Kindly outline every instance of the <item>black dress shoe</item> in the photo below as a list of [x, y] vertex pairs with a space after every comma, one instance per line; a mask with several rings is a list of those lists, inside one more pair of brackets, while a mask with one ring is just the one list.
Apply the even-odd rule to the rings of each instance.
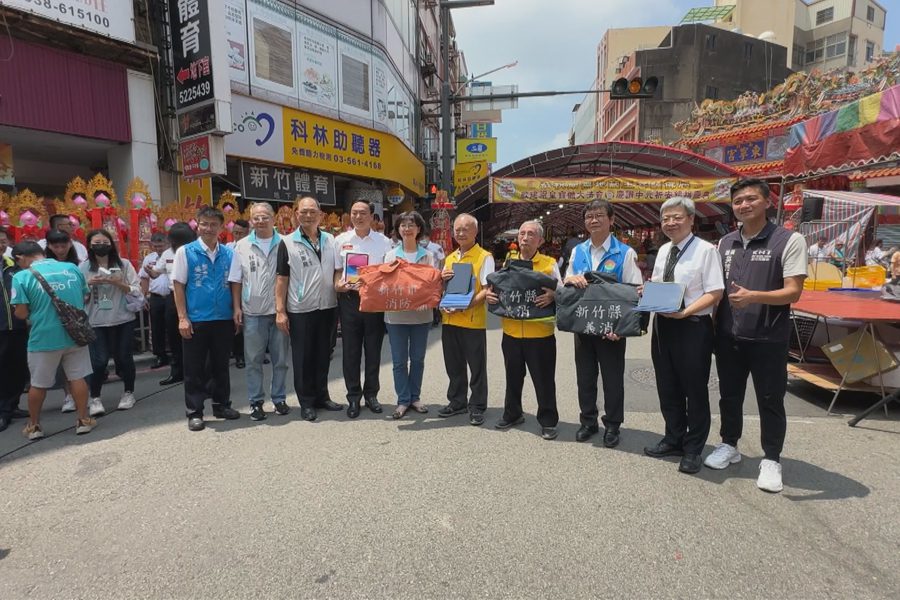
[[556, 427], [541, 427], [541, 435], [542, 439], [547, 440], [555, 440], [558, 436], [558, 431]]
[[343, 405], [337, 403], [329, 399], [326, 399], [317, 404], [315, 408], [323, 409], [329, 411], [340, 411], [344, 409]]
[[354, 419], [360, 416], [360, 400], [349, 400], [347, 411], [347, 415], [350, 419]]
[[480, 412], [471, 412], [469, 419], [470, 425], [475, 426], [480, 426], [485, 422], [484, 414]]
[[245, 368], [245, 362], [244, 358], [236, 358], [235, 361], [235, 366], [237, 369], [241, 369]]
[[240, 418], [240, 413], [237, 411], [230, 407], [214, 406], [213, 409], [213, 415], [215, 418], [219, 418], [227, 420], [235, 420]]
[[290, 413], [290, 409], [286, 402], [281, 401], [283, 402], [275, 403], [274, 408], [275, 406], [275, 412], [279, 415], [286, 415]]
[[169, 360], [158, 357], [156, 358], [149, 368], [154, 369], [158, 369], [164, 366], [169, 365]]
[[301, 419], [308, 421], [315, 421], [317, 417], [317, 413], [315, 408], [308, 407], [306, 408], [301, 407]]
[[188, 420], [188, 427], [190, 431], [200, 431], [205, 428], [205, 424], [202, 417], [195, 417]]
[[0, 418], [0, 432], [1, 432], [7, 429], [11, 423], [11, 419], [8, 417], [4, 417]]
[[576, 433], [575, 438], [577, 442], [583, 442], [588, 441], [591, 437], [599, 432], [599, 426], [595, 425], [591, 426], [582, 425]]
[[658, 458], [669, 456], [681, 456], [684, 454], [682, 449], [678, 446], [669, 443], [665, 441], [660, 441], [654, 446], [649, 446], [644, 448], [644, 453], [648, 456]]
[[518, 418], [508, 421], [502, 418], [494, 425], [495, 429], [502, 430], [507, 430], [517, 425], [524, 423], [525, 419], [523, 415], [520, 415]]
[[603, 443], [605, 447], [610, 448], [614, 448], [619, 444], [620, 440], [620, 436], [619, 429], [606, 428], [603, 438]]
[[20, 419], [29, 417], [29, 413], [27, 410], [23, 410], [19, 408], [15, 408], [12, 410], [11, 417], [13, 419]]
[[464, 406], [459, 408], [455, 407], [451, 404], [448, 405], [439, 409], [437, 413], [439, 417], [443, 418], [447, 418], [455, 415], [464, 414], [468, 412], [468, 408]]
[[165, 386], [176, 384], [183, 381], [183, 377], [170, 376], [169, 377], [160, 381], [158, 385]]
[[376, 398], [365, 399], [366, 406], [374, 413], [381, 414], [383, 411], [382, 407], [379, 402]]
[[690, 474], [696, 474], [701, 470], [702, 462], [701, 456], [698, 454], [684, 454], [679, 464], [678, 470], [683, 473]]

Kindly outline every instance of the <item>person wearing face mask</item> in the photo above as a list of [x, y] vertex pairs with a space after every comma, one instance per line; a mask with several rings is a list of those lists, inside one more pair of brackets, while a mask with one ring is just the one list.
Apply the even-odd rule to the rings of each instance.
[[136, 373], [133, 355], [134, 330], [136, 322], [135, 315], [126, 296], [140, 298], [140, 284], [136, 271], [129, 261], [120, 259], [113, 238], [106, 230], [98, 229], [90, 232], [87, 237], [88, 247], [88, 259], [79, 267], [92, 291], [86, 308], [90, 323], [96, 334], [96, 340], [90, 344], [90, 350], [93, 373], [90, 379], [90, 392], [89, 409], [91, 416], [103, 415], [105, 411], [100, 397], [105, 373], [110, 356], [114, 359], [117, 373], [123, 378], [124, 390], [118, 405], [118, 410], [127, 410], [135, 405], [134, 388]]

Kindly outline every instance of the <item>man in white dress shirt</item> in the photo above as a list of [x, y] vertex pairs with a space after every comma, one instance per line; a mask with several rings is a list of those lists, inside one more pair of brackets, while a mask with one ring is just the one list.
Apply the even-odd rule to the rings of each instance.
[[166, 323], [165, 319], [166, 299], [170, 293], [170, 286], [169, 279], [163, 268], [163, 263], [160, 263], [160, 271], [155, 270], [156, 265], [160, 262], [160, 257], [168, 247], [168, 242], [164, 233], [158, 232], [152, 234], [150, 244], [153, 251], [144, 258], [139, 274], [141, 288], [149, 307], [152, 349], [156, 359], [150, 368], [157, 369], [169, 364], [167, 349]]
[[[576, 441], [584, 442], [599, 432], [597, 399], [598, 389], [597, 384], [598, 372], [602, 376], [605, 414], [602, 418], [605, 428], [603, 443], [611, 449], [619, 444], [619, 428], [624, 419], [624, 379], [626, 340], [612, 333], [602, 337], [575, 333], [575, 357], [581, 427], [576, 433]], [[618, 240], [611, 232], [614, 221], [613, 205], [603, 200], [596, 200], [587, 204], [583, 210], [583, 217], [589, 238], [575, 247], [571, 254], [565, 284], [583, 288], [588, 286], [584, 273], [592, 271], [615, 277], [618, 282], [636, 285], [643, 284], [635, 250]]]
[[708, 383], [713, 349], [714, 333], [711, 315], [724, 290], [721, 259], [716, 247], [692, 234], [696, 207], [691, 199], [674, 196], [663, 203], [660, 210], [662, 231], [671, 240], [661, 247], [653, 271], [651, 282], [674, 282], [685, 288], [682, 308], [676, 312], [656, 315], [651, 342], [651, 350], [661, 411], [665, 422], [665, 435], [656, 445], [643, 448], [650, 457], [681, 456], [679, 471], [690, 474], [699, 473], [702, 463], [701, 452], [706, 442], [710, 427], [710, 415]]
[[[347, 281], [344, 272], [344, 262], [348, 253], [367, 254], [369, 266], [383, 263], [385, 255], [393, 248], [390, 239], [373, 229], [374, 206], [370, 202], [358, 201], [352, 204], [350, 211], [352, 229], [336, 237], [335, 242], [339, 255], [335, 266], [334, 285], [337, 292], [341, 327], [343, 351], [343, 372], [349, 406], [347, 410], [348, 417], [355, 418], [360, 415], [360, 404], [363, 399], [372, 412], [381, 414], [382, 408], [377, 398], [380, 389], [379, 376], [381, 352], [385, 330], [383, 313], [362, 313], [359, 309], [359, 284]], [[360, 367], [363, 357], [365, 361], [365, 383], [361, 383]]]

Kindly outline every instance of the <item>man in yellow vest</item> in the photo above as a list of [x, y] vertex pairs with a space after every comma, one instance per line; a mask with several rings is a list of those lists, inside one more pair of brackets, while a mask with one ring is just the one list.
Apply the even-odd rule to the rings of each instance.
[[[442, 276], [445, 282], [454, 277], [453, 265], [457, 263], [471, 263], [474, 282], [474, 294], [468, 309], [448, 311], [443, 310], [442, 344], [446, 370], [449, 378], [448, 405], [438, 411], [440, 417], [448, 417], [469, 412], [471, 425], [478, 426], [484, 424], [484, 412], [487, 406], [486, 308], [485, 304], [487, 277], [495, 268], [493, 256], [476, 243], [479, 222], [471, 215], [463, 213], [454, 218], [453, 235], [460, 248], [447, 256]], [[467, 400], [467, 389], [470, 385], [471, 395]], [[467, 376], [471, 371], [471, 379]]]
[[[557, 353], [553, 317], [527, 320], [518, 320], [503, 317], [502, 322], [503, 333], [502, 348], [506, 373], [506, 390], [503, 416], [495, 425], [495, 429], [506, 430], [524, 422], [522, 403], [522, 394], [526, 370], [530, 373], [534, 386], [538, 404], [537, 419], [541, 427], [542, 439], [553, 440], [558, 436], [557, 426], [559, 418], [557, 408], [555, 378], [556, 357]], [[531, 261], [533, 270], [550, 276], [559, 283], [561, 279], [559, 268], [554, 259], [538, 252], [544, 241], [544, 228], [538, 220], [525, 221], [518, 230], [518, 260]], [[544, 292], [535, 298], [534, 305], [544, 308], [551, 305], [555, 299], [555, 289], [544, 288]], [[500, 301], [498, 295], [489, 287], [487, 294], [487, 302], [494, 305]]]

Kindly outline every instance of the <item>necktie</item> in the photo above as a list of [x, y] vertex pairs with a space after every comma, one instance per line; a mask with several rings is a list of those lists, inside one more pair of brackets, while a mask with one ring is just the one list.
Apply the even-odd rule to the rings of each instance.
[[678, 260], [679, 250], [677, 246], [673, 244], [670, 249], [664, 269], [663, 280], [665, 282], [674, 282], [674, 270]]

